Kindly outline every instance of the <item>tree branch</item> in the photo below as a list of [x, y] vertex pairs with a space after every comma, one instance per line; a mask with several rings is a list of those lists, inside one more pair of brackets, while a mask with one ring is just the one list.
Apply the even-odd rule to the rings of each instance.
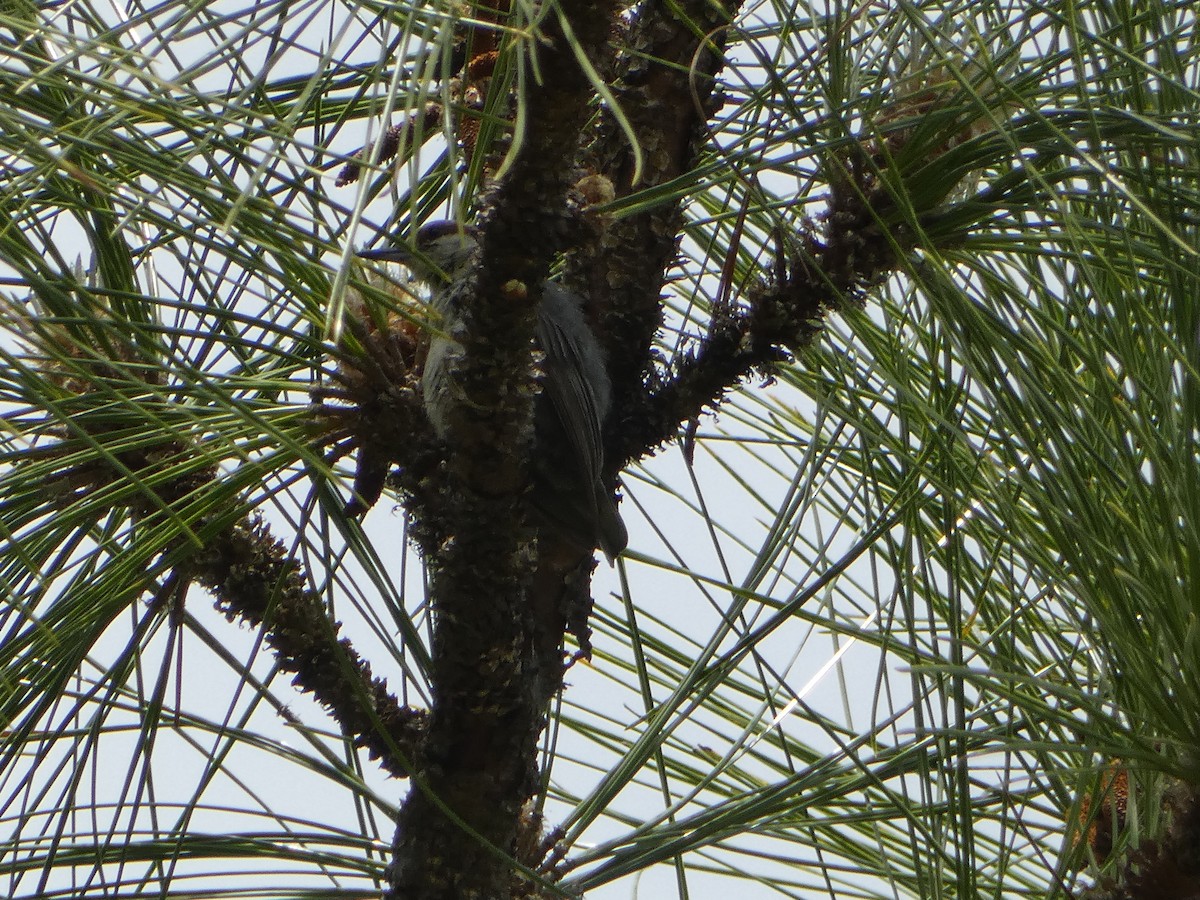
[[[532, 340], [541, 287], [555, 253], [564, 245], [572, 223], [566, 203], [579, 136], [592, 112], [592, 87], [576, 56], [576, 48], [593, 61], [602, 53], [616, 5], [575, 0], [547, 6], [542, 44], [531, 44], [541, 81], [528, 89], [521, 150], [506, 174], [480, 203], [478, 264], [453, 288], [465, 314], [456, 335], [462, 354], [450, 374], [459, 403], [448, 417], [446, 463], [437, 500], [428, 507], [450, 537], [428, 558], [436, 618], [432, 643], [432, 712], [419, 780], [404, 803], [398, 820], [389, 879], [391, 897], [413, 900], [507, 897], [522, 807], [537, 788], [536, 751], [548, 701], [561, 684], [559, 588], [541, 602], [530, 590], [548, 571], [532, 558], [527, 502], [534, 393]], [[561, 22], [566, 21], [580, 46], [574, 47]]]
[[390, 774], [397, 777], [408, 775], [407, 765], [416, 755], [425, 735], [426, 713], [400, 704], [387, 689], [386, 680], [373, 676], [370, 665], [361, 659], [346, 638], [338, 638], [339, 623], [332, 621], [319, 597], [307, 588], [299, 566], [260, 520], [248, 520], [219, 535], [190, 561], [194, 578], [216, 595], [218, 606], [231, 620], [236, 617], [264, 628], [264, 638], [275, 653], [283, 670], [294, 673], [293, 683], [302, 691], [313, 694], [357, 745], [364, 748]]
[[[714, 112], [716, 75], [723, 68], [726, 27], [741, 5], [737, 2], [712, 3], [707, 0], [653, 1], [642, 4], [629, 29], [612, 92], [633, 129], [643, 164], [640, 182], [633, 184], [636, 154], [611, 111], [606, 109], [585, 155], [585, 165], [609, 178], [618, 198], [671, 181], [691, 169], [707, 136], [705, 124]], [[570, 256], [565, 280], [594, 304], [593, 314], [606, 349], [613, 386], [613, 411], [607, 433], [617, 442], [632, 427], [641, 432], [642, 426], [630, 421], [630, 415], [641, 406], [649, 371], [653, 340], [662, 323], [661, 289], [676, 253], [682, 222], [681, 202], [663, 203], [644, 213], [619, 220]], [[631, 457], [608, 453], [609, 467], [615, 471]]]

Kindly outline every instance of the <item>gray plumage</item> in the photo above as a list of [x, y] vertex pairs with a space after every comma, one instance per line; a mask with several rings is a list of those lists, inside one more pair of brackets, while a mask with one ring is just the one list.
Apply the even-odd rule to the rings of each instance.
[[[543, 389], [536, 402], [534, 414], [535, 452], [533, 503], [542, 527], [550, 526], [579, 546], [600, 547], [611, 561], [626, 548], [627, 533], [610, 492], [603, 486], [603, 425], [610, 409], [611, 391], [601, 348], [584, 315], [582, 298], [549, 280], [544, 284], [534, 337], [542, 353]], [[449, 373], [461, 347], [452, 339], [460, 314], [453, 286], [468, 266], [477, 244], [472, 234], [453, 222], [433, 222], [419, 229], [414, 248], [400, 246], [360, 253], [363, 258], [404, 263], [416, 279], [432, 287], [431, 304], [443, 317], [440, 334], [432, 336], [421, 381], [426, 412], [439, 436], [447, 436], [446, 412], [452, 399]]]

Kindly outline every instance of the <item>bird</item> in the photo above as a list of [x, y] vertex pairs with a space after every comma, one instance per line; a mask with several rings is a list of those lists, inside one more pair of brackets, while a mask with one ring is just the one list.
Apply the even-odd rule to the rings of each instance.
[[[585, 316], [582, 296], [549, 279], [543, 284], [534, 337], [542, 356], [542, 389], [534, 404], [533, 510], [538, 524], [590, 553], [598, 546], [611, 563], [627, 546], [628, 536], [611, 491], [605, 487], [603, 475], [603, 427], [611, 407], [611, 389], [603, 351]], [[397, 240], [391, 246], [358, 252], [360, 259], [403, 264], [416, 282], [430, 289], [430, 305], [442, 318], [442, 329], [431, 337], [421, 378], [424, 409], [439, 437], [447, 438], [449, 409], [453, 399], [448, 375], [457, 352], [453, 335], [462, 318], [462, 295], [452, 289], [465, 275], [478, 246], [474, 230], [453, 221], [434, 221], [421, 226], [410, 245]]]

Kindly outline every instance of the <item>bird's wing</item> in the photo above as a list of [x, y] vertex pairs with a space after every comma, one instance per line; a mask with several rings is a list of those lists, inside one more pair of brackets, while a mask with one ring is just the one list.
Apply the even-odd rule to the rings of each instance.
[[[602, 443], [601, 424], [604, 413], [591, 380], [591, 375], [578, 343], [570, 340], [562, 325], [543, 310], [538, 319], [537, 336], [544, 358], [543, 364], [546, 375], [543, 388], [555, 411], [588, 481], [599, 480], [602, 466]], [[582, 319], [581, 313], [572, 311]]]
[[544, 402], [548, 401], [557, 421], [552, 425], [566, 432], [564, 451], [572, 453], [573, 459], [561, 461], [542, 460], [542, 477], [561, 488], [564, 474], [568, 485], [574, 482], [573, 495], [586, 506], [590, 538], [599, 544], [610, 562], [625, 549], [628, 536], [610, 492], [606, 490], [602, 478], [603, 459], [602, 426], [610, 406], [610, 389], [601, 348], [585, 320], [580, 299], [553, 282], [546, 284], [538, 319], [537, 338], [544, 356]]

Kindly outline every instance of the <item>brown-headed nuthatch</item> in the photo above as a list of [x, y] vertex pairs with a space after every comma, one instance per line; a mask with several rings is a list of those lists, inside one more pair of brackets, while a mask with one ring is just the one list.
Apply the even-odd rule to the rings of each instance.
[[[602, 429], [612, 398], [602, 349], [585, 318], [582, 298], [550, 280], [543, 284], [535, 335], [542, 358], [543, 382], [534, 410], [535, 450], [533, 505], [542, 527], [550, 527], [580, 546], [600, 547], [611, 561], [624, 550], [628, 536], [610, 491], [604, 487]], [[426, 412], [437, 433], [444, 438], [447, 431], [447, 411], [452, 401], [449, 373], [459, 347], [452, 337], [462, 316], [461, 301], [451, 287], [462, 278], [477, 245], [472, 231], [452, 221], [426, 223], [418, 232], [414, 244], [360, 252], [360, 258], [405, 264], [416, 280], [429, 286], [431, 307], [442, 316], [440, 332], [431, 338], [421, 381]]]

